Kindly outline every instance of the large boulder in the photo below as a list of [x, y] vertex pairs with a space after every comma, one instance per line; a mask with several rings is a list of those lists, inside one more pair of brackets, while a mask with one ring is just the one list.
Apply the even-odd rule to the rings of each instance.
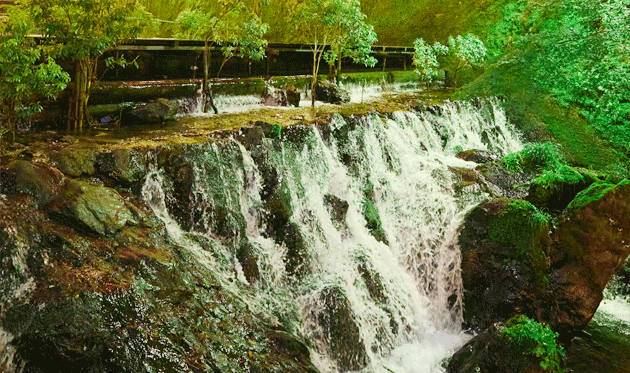
[[341, 104], [350, 102], [350, 96], [348, 92], [335, 84], [329, 82], [323, 81], [325, 82], [318, 82], [315, 88], [315, 96], [317, 100], [324, 102], [335, 104]]
[[110, 152], [100, 154], [97, 158], [97, 162], [99, 173], [114, 184], [127, 187], [142, 180], [146, 174], [147, 168], [142, 156], [139, 152], [126, 149], [115, 149]]
[[60, 151], [51, 155], [52, 160], [54, 161], [58, 169], [65, 174], [72, 177], [89, 176], [94, 175], [96, 168], [95, 169], [96, 161], [96, 154], [94, 150], [87, 148], [65, 148]]
[[156, 100], [137, 105], [128, 113], [129, 119], [125, 118], [125, 123], [130, 121], [134, 124], [159, 124], [174, 119], [175, 116], [179, 108], [179, 104], [173, 101], [167, 99], [161, 98]]
[[128, 223], [135, 223], [134, 217], [124, 200], [116, 190], [82, 181], [73, 180], [68, 183], [65, 189], [48, 207], [48, 212], [61, 223], [72, 228], [101, 235], [112, 235], [118, 232]]
[[622, 268], [630, 252], [630, 182], [626, 181], [617, 185], [599, 181], [578, 194], [561, 215], [553, 232], [549, 234], [549, 226], [544, 215], [530, 203], [522, 200], [497, 199], [483, 203], [471, 211], [466, 217], [459, 239], [462, 255], [462, 277], [464, 289], [465, 324], [472, 329], [481, 330], [517, 314], [523, 314], [552, 326], [555, 331], [566, 333], [581, 329], [591, 320], [603, 297], [603, 290], [614, 274]]
[[5, 193], [13, 195], [20, 194], [27, 194], [31, 195], [39, 206], [46, 205], [56, 198], [67, 181], [66, 177], [56, 169], [34, 164], [25, 160], [17, 160], [12, 162], [8, 165], [7, 170], [2, 178], [2, 189]]
[[532, 300], [546, 288], [547, 284], [545, 277], [549, 263], [547, 254], [550, 245], [549, 232], [549, 224], [546, 217], [535, 207], [526, 201], [501, 198], [482, 203], [468, 214], [459, 237], [459, 243], [462, 253], [462, 277], [464, 289], [464, 316], [466, 326], [478, 330], [482, 330], [497, 322], [504, 321], [519, 313], [534, 314]]
[[622, 268], [630, 252], [630, 182], [624, 181], [617, 185], [604, 182], [593, 183], [589, 188], [578, 194], [564, 212], [552, 237], [553, 245], [551, 271], [549, 279], [552, 284], [553, 298], [553, 306], [549, 307], [547, 320], [557, 330], [569, 330], [585, 326], [592, 318], [602, 299], [603, 290], [614, 274]]
[[299, 107], [300, 99], [300, 94], [298, 90], [292, 85], [288, 85], [278, 89], [271, 87], [267, 87], [261, 96], [263, 105], [272, 106], [290, 106]]

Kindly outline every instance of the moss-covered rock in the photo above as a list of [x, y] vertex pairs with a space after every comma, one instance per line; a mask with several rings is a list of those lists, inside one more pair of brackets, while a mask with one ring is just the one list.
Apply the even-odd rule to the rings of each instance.
[[483, 329], [498, 321], [504, 321], [516, 314], [524, 312], [531, 315], [535, 315], [535, 310], [532, 306], [532, 298], [546, 289], [547, 281], [545, 277], [549, 262], [547, 254], [550, 244], [548, 218], [534, 206], [523, 200], [513, 200], [502, 198], [482, 203], [468, 214], [459, 237], [459, 244], [462, 251], [462, 276], [464, 288], [464, 316], [466, 325], [475, 329]]
[[72, 177], [87, 176], [91, 176], [95, 174], [96, 170], [96, 151], [89, 148], [73, 148], [67, 147], [51, 155], [51, 158], [55, 163], [60, 171], [67, 175]]
[[48, 206], [47, 211], [60, 222], [74, 229], [105, 235], [112, 235], [119, 231], [128, 223], [137, 223], [124, 200], [116, 190], [78, 180], [71, 180], [60, 195]]
[[128, 188], [141, 181], [147, 173], [147, 166], [145, 160], [145, 156], [136, 150], [122, 149], [115, 149], [110, 152], [102, 153], [97, 156], [97, 161], [98, 173], [113, 186], [119, 186], [124, 188]]
[[327, 287], [320, 293], [319, 302], [322, 307], [322, 311], [317, 316], [317, 321], [323, 333], [323, 337], [328, 343], [330, 356], [334, 359], [340, 371], [357, 371], [362, 369], [367, 365], [369, 360], [360, 333], [359, 327], [354, 319], [351, 306], [347, 297], [341, 288], [337, 287]]
[[493, 372], [512, 373], [561, 373], [563, 364], [562, 360], [563, 352], [562, 347], [558, 346], [555, 333], [547, 326], [545, 327], [535, 321], [520, 315], [509, 320], [504, 324], [494, 324], [475, 337], [454, 354], [447, 367], [447, 373], [489, 373]]
[[350, 102], [350, 96], [348, 92], [335, 84], [325, 81], [321, 81], [316, 84], [315, 90], [315, 95], [317, 100], [329, 103], [336, 104], [341, 104]]
[[378, 241], [388, 244], [388, 241], [386, 233], [382, 225], [379, 212], [374, 204], [370, 198], [364, 198], [363, 203], [363, 215], [366, 220], [366, 226], [373, 237]]
[[597, 182], [577, 195], [562, 215], [553, 234], [552, 269], [549, 279], [553, 285], [555, 307], [549, 311], [548, 321], [555, 329], [560, 331], [583, 327], [591, 320], [601, 301], [603, 290], [614, 274], [622, 268], [630, 252], [630, 244], [627, 239], [630, 235], [630, 183], [625, 181], [616, 185], [604, 182]]
[[567, 165], [563, 165], [554, 170], [546, 170], [537, 178], [532, 181], [527, 199], [529, 201], [537, 207], [549, 211], [560, 212], [573, 200], [575, 196], [589, 185], [589, 181], [578, 171]]
[[10, 195], [25, 194], [31, 195], [40, 206], [46, 205], [56, 198], [61, 191], [68, 180], [62, 173], [55, 169], [35, 164], [25, 160], [16, 160], [9, 164], [6, 171], [2, 173], [2, 182], [0, 186], [3, 192]]

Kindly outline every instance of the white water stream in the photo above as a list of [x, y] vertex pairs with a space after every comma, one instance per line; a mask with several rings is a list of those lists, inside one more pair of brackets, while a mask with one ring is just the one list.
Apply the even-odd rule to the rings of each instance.
[[[441, 361], [464, 343], [468, 337], [461, 330], [461, 305], [460, 254], [456, 245], [457, 229], [466, 211], [488, 197], [477, 186], [462, 183], [456, 170], [472, 170], [477, 165], [454, 157], [459, 150], [474, 149], [488, 150], [500, 156], [522, 149], [522, 145], [495, 101], [490, 101], [480, 109], [468, 104], [450, 104], [443, 107], [442, 114], [399, 112], [387, 117], [354, 118], [352, 125], [340, 116], [334, 117], [330, 125], [335, 133], [343, 133], [351, 125], [346, 137], [325, 136], [314, 128], [303, 130], [301, 142], [266, 139], [253, 155], [239, 142], [209, 143], [192, 147], [187, 155], [194, 172], [193, 200], [195, 208], [192, 232], [183, 232], [166, 205], [173, 182], [157, 168], [148, 176], [143, 192], [144, 197], [167, 226], [173, 239], [196, 255], [208, 266], [240, 281], [251, 290], [248, 301], [255, 311], [272, 315], [289, 330], [309, 341], [314, 363], [323, 372], [359, 371], [381, 373], [442, 372]], [[305, 247], [297, 266], [289, 273], [286, 263], [288, 253], [296, 249], [276, 241], [269, 222], [269, 203], [261, 198], [266, 188], [260, 159], [277, 173], [276, 193], [288, 207], [289, 223], [294, 226]], [[259, 275], [257, 282], [248, 285], [236, 253], [245, 241], [254, 249]], [[370, 203], [380, 218], [380, 230], [386, 238], [377, 240], [366, 218]], [[212, 253], [205, 251], [189, 237], [201, 234], [214, 242]], [[340, 218], [327, 201], [331, 199], [347, 203], [347, 211]]]
[[[340, 86], [349, 92], [350, 98], [350, 103], [358, 103], [369, 102], [382, 97], [383, 94], [393, 92], [407, 92], [418, 91], [418, 84], [410, 83], [388, 83], [383, 81], [381, 84], [363, 84], [353, 83]], [[269, 107], [264, 105], [259, 95], [234, 95], [216, 94], [212, 97], [219, 113], [238, 113], [260, 108]], [[183, 104], [182, 115], [201, 117], [214, 115], [211, 109], [209, 113], [203, 113], [203, 104], [200, 92], [195, 99], [184, 101]], [[301, 94], [300, 107], [311, 107], [310, 91], [301, 90]], [[329, 105], [317, 100], [315, 103], [316, 107], [324, 105]], [[274, 106], [274, 108], [283, 109], [283, 107]]]

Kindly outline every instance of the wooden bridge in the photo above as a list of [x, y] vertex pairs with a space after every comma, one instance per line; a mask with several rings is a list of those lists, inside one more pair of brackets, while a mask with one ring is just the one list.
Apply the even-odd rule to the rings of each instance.
[[[140, 68], [134, 74], [148, 74], [141, 79], [182, 79], [198, 77], [203, 70], [203, 50], [205, 49], [203, 41], [170, 39], [139, 39], [117, 46], [108, 51], [108, 55], [118, 56], [122, 54], [128, 59], [136, 59]], [[262, 60], [256, 61], [245, 58], [232, 58], [222, 67], [221, 77], [237, 77], [283, 75], [295, 75], [310, 74], [312, 67], [312, 53], [311, 46], [307, 44], [289, 44], [269, 43], [266, 49], [266, 57]], [[355, 64], [348, 59], [344, 59], [342, 69], [347, 72], [368, 71], [407, 70], [411, 65], [414, 48], [410, 46], [372, 46], [372, 54], [378, 61], [374, 68], [368, 68], [364, 66]], [[223, 55], [219, 46], [214, 46], [210, 48], [211, 58], [210, 75], [215, 78], [223, 61]], [[105, 80], [125, 80], [130, 78], [119, 76], [125, 72], [119, 70], [117, 78], [110, 76], [110, 72], [105, 74]]]

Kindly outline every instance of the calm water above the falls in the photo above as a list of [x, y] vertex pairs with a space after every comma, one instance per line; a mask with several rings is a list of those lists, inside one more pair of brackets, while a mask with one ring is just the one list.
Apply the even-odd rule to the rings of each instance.
[[468, 339], [460, 328], [462, 305], [456, 230], [465, 212], [487, 197], [476, 184], [465, 184], [458, 175], [471, 171], [477, 165], [454, 157], [460, 150], [485, 149], [500, 156], [521, 149], [522, 144], [495, 101], [489, 101], [479, 109], [470, 104], [449, 104], [441, 108], [442, 114], [399, 112], [386, 116], [350, 117], [335, 116], [329, 126], [284, 129], [279, 138], [263, 138], [259, 144], [241, 143], [234, 139], [192, 146], [185, 155], [191, 169], [190, 211], [181, 211], [172, 202], [177, 180], [171, 180], [156, 166], [147, 179], [142, 195], [168, 227], [172, 237], [207, 266], [224, 274], [226, 285], [245, 297], [254, 311], [272, 315], [276, 321], [308, 342], [315, 365], [323, 372], [442, 372], [441, 361]]

